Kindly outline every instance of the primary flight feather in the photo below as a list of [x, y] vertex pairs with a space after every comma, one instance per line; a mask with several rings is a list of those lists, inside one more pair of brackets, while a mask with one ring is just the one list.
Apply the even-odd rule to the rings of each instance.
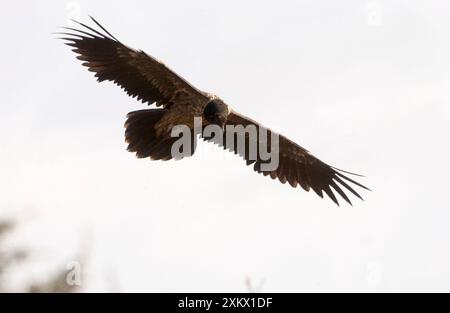
[[[66, 27], [70, 32], [59, 33], [70, 36], [61, 39], [67, 40], [66, 44], [72, 47], [77, 56], [90, 71], [95, 73], [98, 81], [112, 81], [126, 91], [128, 95], [150, 105], [155, 104], [158, 108], [130, 112], [127, 117], [125, 135], [129, 151], [134, 152], [140, 158], [149, 157], [154, 160], [172, 160], [171, 148], [177, 138], [171, 137], [170, 130], [177, 125], [186, 125], [193, 129], [194, 117], [201, 117], [205, 124], [217, 125], [223, 128], [223, 141], [218, 143], [226, 149], [238, 154], [237, 145], [226, 145], [227, 126], [244, 126], [255, 125], [257, 130], [256, 137], [244, 135], [244, 142], [246, 147], [252, 144], [258, 145], [263, 129], [270, 135], [272, 131], [252, 120], [234, 111], [217, 96], [201, 91], [171, 70], [161, 62], [142, 51], [130, 48], [120, 42], [95, 20], [91, 17], [99, 29], [77, 22], [83, 29]], [[361, 199], [359, 193], [350, 185], [355, 185], [364, 189], [369, 189], [344, 174], [353, 174], [331, 167], [314, 156], [297, 144], [279, 134], [279, 164], [276, 169], [266, 170], [261, 166], [264, 162], [260, 157], [251, 158], [249, 153], [239, 153], [246, 161], [247, 165], [253, 165], [254, 171], [278, 180], [283, 184], [287, 182], [293, 187], [301, 186], [305, 191], [312, 190], [322, 198], [324, 193], [339, 205], [335, 192], [351, 205], [351, 202], [346, 191]], [[203, 137], [204, 140], [214, 142], [211, 138]]]

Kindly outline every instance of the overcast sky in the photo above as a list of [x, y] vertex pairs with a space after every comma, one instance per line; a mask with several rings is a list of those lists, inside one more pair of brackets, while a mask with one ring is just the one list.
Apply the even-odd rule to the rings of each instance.
[[[89, 260], [83, 286], [85, 291], [246, 291], [246, 277], [265, 291], [354, 290], [450, 290], [450, 207], [448, 197], [450, 110], [450, 3], [443, 1], [382, 0], [312, 1], [163, 1], [1, 1], [2, 20], [1, 93], [0, 216], [17, 216], [22, 222], [15, 244], [33, 247], [37, 261], [29, 271], [41, 278], [58, 263], [74, 260], [80, 248]], [[98, 84], [91, 73], [82, 67], [72, 52], [51, 34], [59, 26], [70, 25], [72, 17], [91, 24], [87, 15], [93, 15], [122, 42], [157, 57], [202, 90], [218, 94], [236, 110], [291, 138], [331, 165], [366, 175], [361, 181], [374, 192], [362, 192], [365, 202], [354, 199], [354, 206], [335, 206], [332, 202], [256, 174], [238, 158], [206, 143], [200, 143], [197, 156], [177, 162], [151, 162], [126, 152], [123, 126], [127, 112], [146, 108], [110, 83]], [[18, 282], [25, 274], [19, 271], [9, 277]]]

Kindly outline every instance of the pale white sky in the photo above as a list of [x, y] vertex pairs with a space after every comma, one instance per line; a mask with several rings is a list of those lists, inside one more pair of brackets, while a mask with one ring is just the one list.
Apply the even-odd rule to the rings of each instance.
[[[450, 110], [450, 3], [443, 1], [380, 0], [314, 1], [174, 1], [55, 1], [34, 1], [0, 2], [2, 39], [0, 104], [2, 109], [0, 197], [0, 215], [15, 216], [22, 221], [13, 244], [28, 246], [36, 252], [34, 264], [10, 273], [10, 280], [17, 283], [29, 276], [43, 277], [57, 265], [73, 259], [80, 248], [88, 261], [83, 288], [87, 291], [245, 291], [246, 276], [256, 284], [264, 280], [263, 291], [350, 290], [450, 290], [450, 207], [448, 197]], [[327, 163], [368, 176], [361, 181], [374, 191], [362, 193], [366, 202], [354, 200], [354, 207], [344, 205], [338, 208], [332, 202], [257, 175], [240, 160], [211, 145], [200, 143], [200, 154], [184, 161], [163, 163], [137, 159], [125, 150], [123, 123], [127, 112], [145, 107], [108, 82], [100, 85], [53, 33], [72, 16], [86, 22], [91, 14], [124, 43], [154, 55], [201, 89], [220, 95], [230, 106], [300, 143]]]

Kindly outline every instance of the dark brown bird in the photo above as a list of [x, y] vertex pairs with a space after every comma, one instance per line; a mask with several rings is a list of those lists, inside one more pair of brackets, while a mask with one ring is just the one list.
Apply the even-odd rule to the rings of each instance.
[[[132, 112], [127, 115], [125, 138], [130, 152], [135, 152], [138, 158], [149, 157], [154, 160], [172, 160], [171, 147], [178, 138], [170, 137], [170, 130], [176, 125], [187, 125], [191, 130], [194, 126], [194, 117], [201, 117], [205, 124], [216, 124], [225, 129], [223, 148], [238, 153], [236, 145], [226, 145], [226, 125], [254, 125], [258, 131], [256, 137], [245, 136], [245, 146], [259, 143], [261, 130], [267, 130], [270, 136], [272, 132], [258, 123], [234, 111], [217, 96], [201, 91], [171, 70], [166, 65], [142, 51], [133, 49], [123, 44], [91, 17], [94, 22], [100, 29], [98, 30], [76, 21], [84, 29], [66, 28], [72, 32], [59, 33], [71, 36], [63, 38], [78, 56], [95, 76], [99, 82], [107, 80], [113, 82], [126, 91], [128, 95], [149, 105], [154, 104], [159, 108]], [[324, 192], [339, 206], [335, 191], [350, 204], [352, 203], [342, 188], [350, 192], [355, 196], [362, 199], [360, 195], [349, 185], [353, 184], [367, 190], [369, 189], [344, 174], [357, 175], [331, 167], [311, 154], [305, 149], [283, 136], [279, 135], [279, 166], [274, 170], [262, 170], [261, 165], [265, 162], [259, 156], [255, 159], [250, 158], [248, 153], [239, 154], [246, 160], [247, 165], [253, 165], [254, 171], [278, 180], [283, 184], [287, 182], [293, 187], [299, 185], [306, 191], [312, 190], [323, 199]], [[211, 138], [203, 137], [205, 141]]]

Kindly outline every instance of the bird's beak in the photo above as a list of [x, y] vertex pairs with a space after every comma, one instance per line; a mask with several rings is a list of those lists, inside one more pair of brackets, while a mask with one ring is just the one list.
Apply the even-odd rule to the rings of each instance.
[[225, 116], [221, 115], [217, 116], [218, 121], [220, 126], [221, 126], [222, 130], [224, 130], [227, 118]]

